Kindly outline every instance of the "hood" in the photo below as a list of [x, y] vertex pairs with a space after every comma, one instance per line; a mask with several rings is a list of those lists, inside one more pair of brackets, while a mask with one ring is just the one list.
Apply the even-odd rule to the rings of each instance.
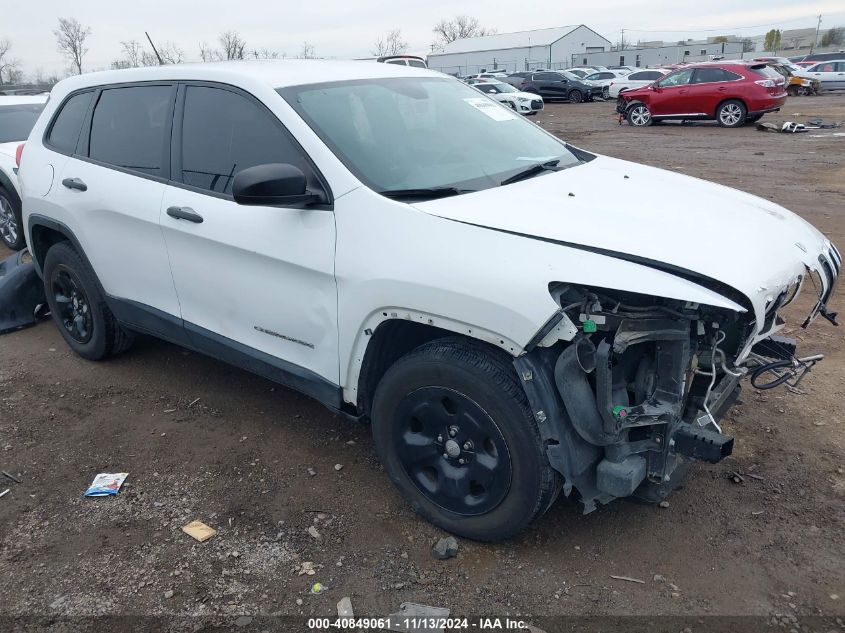
[[542, 100], [541, 96], [537, 94], [519, 91], [514, 93], [506, 93], [506, 94], [517, 98], [521, 98], [533, 100]]
[[16, 142], [4, 143], [0, 143], [0, 154], [10, 157], [14, 160], [15, 156], [17, 147], [24, 141], [18, 141]]
[[807, 271], [805, 267], [819, 268], [818, 256], [829, 248], [826, 238], [810, 224], [781, 206], [741, 191], [672, 172], [601, 156], [591, 161], [557, 172], [547, 173], [503, 187], [415, 204], [418, 209], [436, 216], [527, 237], [559, 242], [565, 246], [586, 248], [629, 259], [646, 260], [706, 277], [739, 291], [752, 302], [758, 323], [762, 323], [766, 304]]

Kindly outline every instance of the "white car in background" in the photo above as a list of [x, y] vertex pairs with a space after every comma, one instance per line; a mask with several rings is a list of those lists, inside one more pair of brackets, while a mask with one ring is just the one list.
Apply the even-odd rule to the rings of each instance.
[[535, 115], [544, 108], [544, 103], [542, 97], [538, 94], [523, 92], [508, 83], [492, 81], [475, 84], [473, 87], [489, 96], [495, 100], [506, 105], [520, 114], [529, 115]]
[[582, 81], [589, 86], [598, 87], [602, 88], [602, 96], [606, 98], [607, 96], [607, 88], [612, 81], [625, 77], [628, 73], [624, 71], [614, 70], [605, 70], [586, 75]]
[[25, 245], [24, 231], [21, 222], [21, 201], [17, 175], [17, 150], [27, 138], [32, 128], [35, 124], [48, 98], [47, 94], [27, 96], [0, 96], [0, 240], [4, 246], [13, 250], [21, 250]]
[[805, 70], [808, 76], [821, 82], [821, 86], [823, 90], [845, 90], [845, 54], [842, 60], [837, 60], [823, 61]]
[[612, 80], [607, 84], [606, 98], [615, 98], [623, 91], [642, 87], [650, 84], [668, 74], [670, 70], [659, 68], [652, 69], [643, 69]]

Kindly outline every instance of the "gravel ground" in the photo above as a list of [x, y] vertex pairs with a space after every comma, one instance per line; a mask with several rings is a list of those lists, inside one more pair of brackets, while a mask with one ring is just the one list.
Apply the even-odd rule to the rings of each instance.
[[[10, 492], [0, 500], [0, 629], [62, 630], [63, 616], [168, 616], [148, 623], [183, 622], [189, 631], [234, 625], [247, 630], [305, 630], [264, 616], [334, 615], [339, 598], [350, 596], [357, 615], [386, 616], [407, 601], [452, 608], [452, 614], [522, 615], [549, 630], [565, 630], [542, 616], [649, 616], [638, 623], [660, 622], [676, 632], [685, 628], [666, 616], [737, 616], [757, 616], [730, 630], [751, 630], [751, 623], [776, 630], [840, 630], [845, 609], [845, 454], [842, 419], [837, 415], [845, 381], [845, 348], [841, 331], [821, 320], [806, 332], [795, 327], [810, 304], [806, 296], [792, 309], [789, 333], [800, 338], [802, 350], [829, 355], [795, 394], [782, 389], [762, 393], [748, 387], [725, 425], [736, 438], [734, 456], [717, 465], [699, 464], [666, 508], [617, 501], [584, 517], [577, 502], [562, 499], [525, 535], [503, 543], [483, 544], [460, 540], [457, 558], [432, 560], [431, 545], [445, 534], [416, 516], [393, 489], [376, 460], [368, 427], [345, 422], [303, 396], [221, 363], [153, 339], [141, 338], [130, 353], [100, 364], [74, 357], [50, 322], [0, 338], [0, 469], [16, 474], [23, 482], [0, 481]], [[585, 149], [706, 178], [778, 201], [815, 224], [840, 246], [845, 245], [845, 138], [828, 132], [788, 135], [722, 129], [712, 124], [667, 124], [644, 129], [617, 125], [612, 103], [550, 104], [536, 122]], [[785, 110], [763, 120], [845, 119], [845, 95], [790, 98]], [[101, 471], [129, 471], [122, 493], [112, 498], [82, 498], [83, 489]], [[218, 530], [211, 540], [200, 544], [182, 533], [181, 526], [197, 518]], [[684, 200], [662, 200], [658, 187], [653, 203], [684, 207]], [[328, 588], [320, 596], [308, 593], [315, 580]], [[715, 244], [714, 256], [742, 259], [742, 253], [722, 253]], [[315, 575], [299, 574], [305, 562], [313, 563]], [[607, 204], [625, 205], [608, 191]], [[843, 304], [841, 283], [833, 308]], [[730, 479], [733, 472], [744, 474], [741, 484]], [[77, 619], [78, 628], [97, 626]]]

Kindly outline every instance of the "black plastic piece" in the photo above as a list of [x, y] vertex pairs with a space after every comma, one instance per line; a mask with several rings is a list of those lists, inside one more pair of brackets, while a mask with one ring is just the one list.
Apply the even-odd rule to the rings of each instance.
[[706, 429], [698, 428], [688, 424], [684, 424], [679, 427], [672, 436], [676, 453], [711, 463], [716, 463], [732, 454], [734, 439], [727, 435]]
[[22, 251], [12, 255], [0, 263], [0, 334], [34, 325], [39, 321], [35, 311], [39, 305], [46, 305], [43, 283], [39, 277], [28, 251]]
[[797, 343], [796, 339], [788, 337], [773, 335], [755, 344], [752, 348], [753, 353], [769, 358], [780, 360], [790, 360], [795, 356], [797, 349]]

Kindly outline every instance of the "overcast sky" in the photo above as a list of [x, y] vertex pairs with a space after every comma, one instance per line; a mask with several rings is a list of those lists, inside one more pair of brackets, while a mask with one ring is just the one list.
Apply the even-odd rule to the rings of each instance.
[[476, 0], [391, 0], [323, 0], [274, 2], [270, 0], [85, 0], [77, 3], [66, 0], [0, 0], [0, 37], [12, 40], [14, 57], [20, 59], [27, 74], [41, 69], [47, 74], [68, 68], [56, 49], [53, 33], [58, 17], [73, 17], [92, 29], [84, 64], [87, 69], [107, 68], [120, 54], [120, 41], [135, 39], [143, 42], [146, 29], [156, 42], [172, 41], [180, 45], [189, 60], [199, 59], [198, 44], [203, 41], [215, 45], [219, 32], [236, 29], [247, 42], [248, 48], [265, 48], [295, 57], [306, 40], [315, 46], [317, 56], [343, 58], [369, 56], [378, 37], [390, 29], [400, 28], [411, 52], [427, 53], [434, 38], [431, 27], [441, 19], [464, 13], [478, 18], [482, 25], [504, 32], [584, 23], [616, 43], [622, 28], [626, 28], [626, 41], [665, 39], [673, 41], [722, 34], [755, 35], [771, 28], [789, 29], [815, 26], [817, 14], [824, 14], [822, 28], [845, 24], [843, 0], [708, 0], [704, 2], [685, 2], [677, 0], [596, 0], [583, 9], [572, 8], [575, 3], [558, 0], [535, 0], [529, 3], [495, 3]]

